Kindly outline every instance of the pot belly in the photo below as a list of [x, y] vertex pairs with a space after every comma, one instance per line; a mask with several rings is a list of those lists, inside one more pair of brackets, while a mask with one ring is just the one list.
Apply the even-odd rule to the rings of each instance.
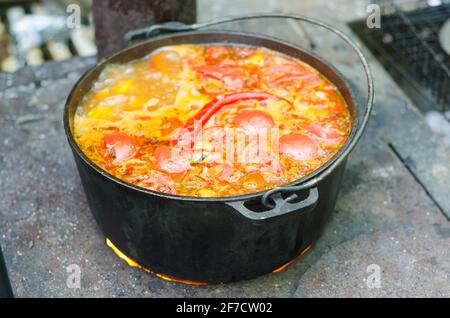
[[223, 202], [178, 200], [156, 196], [127, 187], [109, 179], [96, 171], [74, 153], [78, 169], [91, 211], [104, 234], [121, 252], [144, 268], [156, 273], [179, 279], [209, 283], [222, 283], [252, 278], [276, 270], [291, 260], [317, 239], [329, 215], [334, 207], [345, 164], [345, 160], [327, 177], [318, 184], [319, 200], [315, 208], [307, 213], [296, 212], [262, 222], [254, 222], [244, 217]]

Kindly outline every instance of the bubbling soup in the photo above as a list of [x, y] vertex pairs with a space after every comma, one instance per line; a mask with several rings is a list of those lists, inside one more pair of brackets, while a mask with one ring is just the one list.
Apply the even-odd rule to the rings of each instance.
[[311, 173], [324, 164], [340, 150], [349, 135], [352, 125], [352, 116], [349, 108], [336, 86], [316, 70], [304, 62], [264, 48], [228, 44], [224, 45], [179, 45], [163, 47], [146, 57], [123, 64], [111, 64], [104, 69], [77, 109], [74, 120], [73, 131], [76, 142], [87, 157], [100, 167], [119, 179], [140, 187], [169, 194], [202, 197], [225, 197], [257, 192], [290, 183]]

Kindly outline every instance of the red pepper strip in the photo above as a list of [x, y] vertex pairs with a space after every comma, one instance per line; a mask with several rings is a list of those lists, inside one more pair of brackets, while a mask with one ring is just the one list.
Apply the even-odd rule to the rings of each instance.
[[196, 129], [205, 125], [213, 115], [225, 106], [232, 104], [239, 101], [248, 100], [257, 100], [259, 101], [271, 98], [279, 100], [283, 100], [290, 103], [288, 100], [266, 92], [240, 92], [236, 93], [232, 93], [224, 96], [220, 98], [216, 97], [201, 108], [195, 116], [190, 118], [181, 128], [178, 132], [172, 139], [172, 145], [176, 145], [180, 139], [189, 143], [193, 143], [193, 134]]
[[193, 125], [205, 125], [209, 120], [212, 116], [225, 106], [232, 104], [239, 101], [248, 100], [257, 100], [259, 101], [267, 99], [272, 98], [280, 100], [286, 100], [270, 93], [264, 92], [240, 92], [238, 93], [232, 93], [220, 98], [217, 97], [202, 107], [196, 115], [188, 120], [183, 127], [189, 131], [194, 131], [196, 127]]

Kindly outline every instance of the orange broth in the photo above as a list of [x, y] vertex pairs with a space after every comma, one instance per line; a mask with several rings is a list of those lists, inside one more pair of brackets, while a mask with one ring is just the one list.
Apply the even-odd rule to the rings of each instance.
[[161, 192], [185, 196], [214, 197], [234, 196], [261, 191], [292, 182], [313, 172], [335, 155], [344, 144], [351, 130], [352, 118], [349, 108], [337, 88], [314, 68], [300, 61], [264, 48], [230, 45], [177, 45], [164, 47], [144, 58], [124, 64], [114, 64], [106, 67], [78, 107], [74, 121], [74, 136], [82, 151], [97, 165], [118, 178], [134, 185]]

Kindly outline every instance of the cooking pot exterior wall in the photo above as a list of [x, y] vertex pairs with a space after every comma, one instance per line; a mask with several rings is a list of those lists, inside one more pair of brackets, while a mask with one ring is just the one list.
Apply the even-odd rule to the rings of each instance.
[[[122, 63], [141, 57], [162, 46], [183, 43], [210, 43], [228, 41], [234, 43], [243, 43], [267, 47], [304, 60], [320, 71], [339, 87], [351, 108], [363, 105], [354, 105], [351, 93], [345, 80], [328, 64], [300, 49], [265, 38], [257, 38], [253, 35], [225, 33], [204, 33], [194, 32], [156, 38], [128, 49], [99, 64], [78, 82], [68, 98], [65, 113], [65, 127], [91, 211], [105, 236], [126, 255], [144, 267], [155, 272], [180, 279], [214, 283], [235, 281], [255, 277], [272, 271], [287, 263], [318, 238], [325, 223], [334, 208], [346, 161], [343, 154], [339, 154], [339, 163], [318, 185], [319, 198], [316, 206], [312, 209], [297, 211], [275, 218], [256, 221], [249, 220], [222, 200], [205, 200], [175, 199], [148, 193], [124, 185], [100, 173], [87, 158], [83, 158], [72, 137], [73, 117], [77, 106], [105, 66], [110, 63]], [[331, 170], [325, 165], [316, 171], [314, 177], [318, 178]], [[355, 120], [354, 131], [361, 129], [360, 120]], [[356, 118], [364, 113], [356, 109]]]
[[319, 184], [319, 202], [311, 212], [300, 211], [276, 218], [257, 222], [247, 219], [224, 202], [213, 202], [169, 199], [131, 189], [113, 181], [93, 169], [74, 152], [75, 159], [91, 211], [105, 236], [126, 255], [144, 267], [155, 272], [180, 279], [214, 283], [234, 281], [251, 278], [273, 271], [297, 256], [306, 247], [317, 239], [324, 224], [334, 207], [345, 162]]

